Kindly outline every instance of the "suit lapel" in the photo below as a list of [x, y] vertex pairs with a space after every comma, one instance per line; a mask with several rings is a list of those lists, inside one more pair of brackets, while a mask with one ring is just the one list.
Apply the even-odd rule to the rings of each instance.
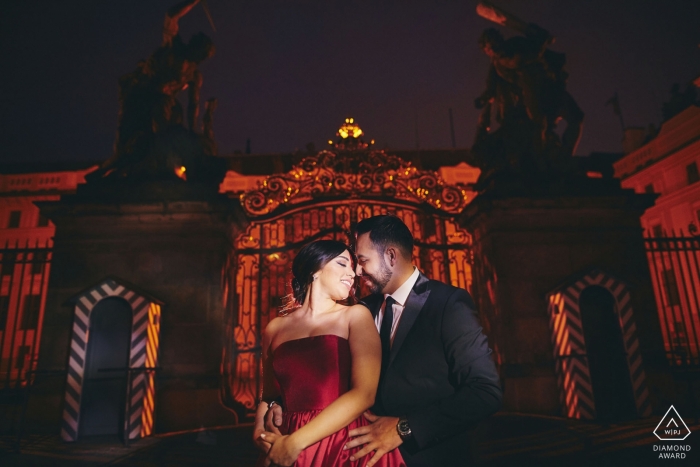
[[406, 337], [414, 324], [430, 293], [427, 287], [430, 280], [421, 273], [412, 290], [408, 297], [397, 328], [391, 350], [389, 364], [390, 366], [400, 349]]

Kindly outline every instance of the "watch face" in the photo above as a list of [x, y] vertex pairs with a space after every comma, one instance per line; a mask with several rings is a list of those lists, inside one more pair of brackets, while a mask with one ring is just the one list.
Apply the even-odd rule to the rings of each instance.
[[402, 435], [406, 435], [410, 434], [410, 428], [407, 420], [400, 420], [398, 426], [399, 431]]

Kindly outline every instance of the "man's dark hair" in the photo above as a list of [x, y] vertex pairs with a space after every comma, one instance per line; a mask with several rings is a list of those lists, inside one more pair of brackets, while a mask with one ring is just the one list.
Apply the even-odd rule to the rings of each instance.
[[355, 228], [355, 232], [358, 237], [369, 232], [369, 238], [376, 249], [382, 254], [389, 245], [397, 247], [403, 256], [410, 261], [412, 257], [413, 247], [413, 237], [410, 231], [403, 221], [397, 217], [392, 215], [378, 215], [360, 221]]

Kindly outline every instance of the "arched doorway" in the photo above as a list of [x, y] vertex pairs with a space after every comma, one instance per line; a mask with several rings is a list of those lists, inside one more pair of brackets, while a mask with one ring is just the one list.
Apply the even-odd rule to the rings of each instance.
[[596, 418], [600, 420], [618, 420], [636, 417], [636, 409], [627, 361], [627, 354], [620, 325], [620, 321], [616, 311], [616, 300], [606, 288], [595, 285], [586, 288], [580, 293], [579, 306], [586, 346], [586, 351], [596, 411]]
[[109, 297], [98, 302], [91, 313], [89, 330], [90, 336], [86, 359], [81, 407], [80, 436], [107, 435], [123, 436], [127, 388], [127, 370], [129, 366], [132, 320], [132, 308], [126, 300], [118, 297]]
[[[601, 415], [611, 417], [626, 414], [629, 409], [624, 401], [620, 406], [610, 411], [611, 401], [605, 400], [607, 392], [624, 390], [627, 395], [629, 388], [625, 380], [613, 379], [611, 386], [605, 388], [605, 373], [613, 370], [598, 365], [596, 381], [604, 385], [596, 384], [597, 398], [594, 393], [589, 357], [600, 358], [602, 365], [612, 365], [610, 361], [612, 353], [624, 357], [624, 367], [617, 361], [618, 378], [627, 378], [631, 383], [633, 401], [637, 416], [648, 417], [652, 411], [645, 370], [636, 329], [632, 297], [625, 282], [597, 268], [592, 269], [571, 277], [564, 283], [548, 293], [550, 325], [561, 404], [565, 416], [580, 419], [595, 419]], [[597, 407], [596, 399], [602, 399], [603, 409]], [[608, 327], [603, 331], [595, 331], [606, 323]], [[623, 351], [619, 346], [619, 339], [622, 339]], [[587, 296], [581, 300], [584, 290]], [[581, 315], [586, 312], [585, 322]]]
[[[100, 368], [121, 368], [128, 367], [131, 371], [131, 383], [125, 394], [131, 394], [130, 400], [121, 406], [123, 420], [128, 415], [125, 424], [129, 439], [148, 436], [153, 433], [155, 404], [155, 372], [158, 366], [161, 308], [163, 302], [119, 278], [110, 276], [84, 289], [67, 300], [66, 304], [72, 305], [74, 312], [69, 354], [61, 433], [63, 441], [76, 441], [80, 435], [91, 433], [92, 429], [84, 430], [81, 425], [84, 418], [82, 412], [87, 407], [92, 407], [93, 402], [84, 403], [84, 392], [91, 383], [95, 376], [100, 377], [108, 372], [96, 371]], [[105, 330], [108, 334], [112, 332], [122, 337], [107, 336], [106, 340], [114, 338], [119, 341], [119, 346], [123, 345], [123, 329], [129, 323], [129, 335], [126, 365], [121, 350], [112, 352], [116, 361], [100, 361], [100, 348], [104, 347], [105, 338], [101, 338], [99, 343], [93, 344], [93, 337], [101, 335], [99, 329], [105, 326], [104, 320], [115, 320], [118, 324], [114, 330]], [[115, 316], [93, 319], [95, 309], [118, 309]], [[128, 318], [123, 314], [122, 305], [128, 306], [130, 313]], [[118, 434], [123, 430], [124, 423], [118, 423]], [[94, 333], [91, 326], [98, 326]], [[94, 345], [99, 346], [95, 354]]]

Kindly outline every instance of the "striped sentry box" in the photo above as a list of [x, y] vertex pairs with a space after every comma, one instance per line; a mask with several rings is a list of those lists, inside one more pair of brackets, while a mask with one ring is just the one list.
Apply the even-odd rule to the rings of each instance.
[[[96, 285], [90, 287], [75, 295], [67, 303], [74, 305], [74, 317], [71, 337], [64, 408], [61, 426], [61, 438], [65, 441], [74, 441], [78, 440], [80, 417], [80, 406], [89, 336], [90, 313], [99, 301], [108, 297], [121, 297], [130, 304], [133, 314], [129, 364], [132, 369], [157, 367], [161, 308], [162, 302], [142, 292], [137, 292], [135, 287], [115, 277], [108, 277]], [[125, 418], [125, 429], [130, 439], [151, 435], [153, 428], [154, 404], [155, 400], [154, 371], [132, 372], [130, 392], [131, 396], [129, 412]]]
[[627, 356], [627, 364], [633, 389], [637, 413], [640, 417], [649, 417], [652, 411], [640, 349], [629, 290], [625, 283], [599, 270], [595, 269], [573, 280], [547, 294], [551, 332], [561, 401], [567, 416], [571, 418], [586, 419], [595, 419], [595, 404], [586, 354], [586, 347], [579, 305], [580, 293], [588, 287], [594, 285], [606, 288], [613, 296], [616, 302], [615, 310], [619, 320]]

